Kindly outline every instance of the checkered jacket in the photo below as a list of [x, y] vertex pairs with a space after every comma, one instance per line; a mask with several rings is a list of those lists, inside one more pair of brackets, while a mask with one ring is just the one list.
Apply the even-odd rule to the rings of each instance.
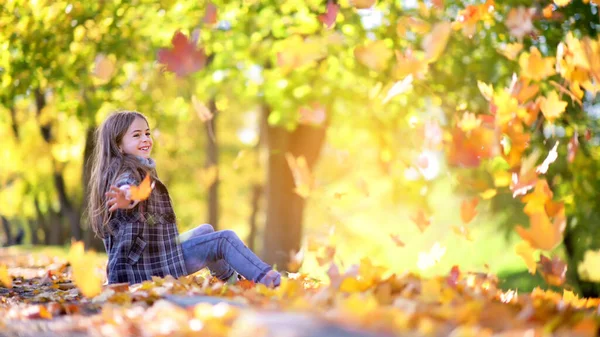
[[[126, 282], [132, 284], [149, 280], [154, 276], [163, 277], [167, 275], [171, 275], [177, 278], [188, 274], [184, 262], [181, 246], [178, 240], [179, 233], [177, 228], [175, 215], [167, 189], [161, 181], [155, 178], [155, 187], [148, 199], [139, 203], [133, 209], [120, 209], [114, 212], [109, 223], [110, 229], [103, 239], [106, 251], [108, 255], [107, 276], [109, 284]], [[117, 178], [115, 185], [119, 187], [125, 185], [139, 185], [139, 181], [132, 171], [126, 171]], [[145, 176], [145, 172], [140, 172], [141, 176]]]

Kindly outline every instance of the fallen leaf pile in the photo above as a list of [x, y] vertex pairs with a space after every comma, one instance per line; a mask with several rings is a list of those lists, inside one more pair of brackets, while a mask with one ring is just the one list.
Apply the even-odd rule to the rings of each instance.
[[[140, 336], [190, 335], [215, 336], [265, 336], [270, 335], [303, 336], [327, 335], [335, 330], [340, 336], [361, 334], [377, 336], [595, 336], [600, 322], [598, 315], [600, 300], [580, 298], [565, 289], [562, 294], [537, 288], [531, 293], [499, 290], [497, 277], [487, 273], [461, 271], [456, 265], [445, 275], [425, 279], [414, 273], [393, 274], [365, 259], [342, 273], [335, 264], [330, 264], [329, 279], [317, 280], [304, 273], [287, 274], [279, 288], [272, 289], [245, 279], [232, 285], [218, 281], [205, 271], [177, 279], [172, 277], [158, 278], [135, 285], [121, 284], [105, 285], [97, 296], [85, 297], [72, 281], [73, 269], [69, 263], [55, 259], [43, 261], [48, 267], [42, 268], [30, 258], [14, 258], [3, 255], [2, 261], [12, 281], [8, 288], [3, 277], [0, 289], [0, 324], [4, 331], [15, 332], [28, 324], [63, 335], [81, 333], [97, 336], [133, 335]], [[203, 298], [195, 304], [183, 305], [177, 301]], [[543, 268], [555, 268], [554, 262], [548, 260]]]

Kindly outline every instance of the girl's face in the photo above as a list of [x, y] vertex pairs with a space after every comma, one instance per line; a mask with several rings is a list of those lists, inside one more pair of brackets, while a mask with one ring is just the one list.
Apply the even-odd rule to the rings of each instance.
[[149, 158], [153, 143], [149, 127], [147, 123], [144, 119], [137, 117], [129, 127], [119, 145], [121, 152], [132, 155], [139, 156], [145, 158]]

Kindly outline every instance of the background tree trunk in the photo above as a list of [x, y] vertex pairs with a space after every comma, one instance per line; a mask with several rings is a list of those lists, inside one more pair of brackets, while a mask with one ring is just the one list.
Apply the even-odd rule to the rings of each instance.
[[[291, 250], [299, 251], [302, 234], [302, 223], [305, 200], [294, 192], [295, 186], [291, 171], [285, 157], [285, 153], [290, 152], [294, 157], [305, 156], [309, 169], [313, 168], [325, 140], [326, 127], [319, 128], [304, 125], [300, 125], [292, 132], [280, 127], [266, 126], [266, 141], [269, 152], [268, 157], [266, 197], [267, 202], [266, 221], [263, 246], [263, 257], [267, 263], [276, 265], [279, 270], [285, 270]], [[264, 109], [264, 121], [268, 117], [269, 109]]]
[[[210, 167], [213, 166], [218, 167], [218, 158], [219, 150], [217, 140], [216, 119], [218, 115], [214, 95], [208, 103], [209, 110], [214, 114], [213, 118], [205, 123], [205, 128], [207, 137], [206, 154], [207, 154], [206, 161], [206, 167]], [[218, 197], [219, 179], [219, 174], [217, 170], [217, 175], [213, 184], [210, 186], [208, 194], [208, 223], [212, 225], [217, 230], [219, 226], [218, 222], [219, 220], [219, 201]]]

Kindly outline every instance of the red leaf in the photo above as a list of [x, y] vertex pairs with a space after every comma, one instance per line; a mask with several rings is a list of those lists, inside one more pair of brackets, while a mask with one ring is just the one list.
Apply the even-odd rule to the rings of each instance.
[[454, 265], [451, 269], [450, 273], [449, 274], [446, 278], [446, 281], [449, 286], [453, 288], [455, 288], [458, 282], [460, 275], [460, 271], [458, 266], [456, 265]]
[[182, 77], [201, 70], [206, 65], [207, 57], [203, 48], [197, 48], [188, 38], [188, 37], [179, 31], [177, 31], [172, 38], [172, 49], [161, 48], [156, 55], [159, 62], [166, 65], [168, 71], [174, 72], [177, 76]]
[[556, 256], [552, 258], [552, 260], [542, 254], [538, 263], [541, 267], [541, 273], [546, 282], [551, 285], [560, 286], [565, 282], [566, 276], [567, 267], [566, 263]]
[[328, 27], [326, 28], [331, 28], [334, 24], [340, 7], [331, 0], [329, 0], [327, 4], [327, 9], [325, 13], [318, 16], [318, 19]]
[[570, 140], [568, 144], [568, 154], [567, 158], [570, 163], [574, 161], [577, 151], [579, 147], [578, 133], [576, 131], [573, 136]]
[[212, 2], [208, 2], [206, 6], [205, 16], [204, 19], [204, 23], [211, 25], [217, 23], [217, 8]]

